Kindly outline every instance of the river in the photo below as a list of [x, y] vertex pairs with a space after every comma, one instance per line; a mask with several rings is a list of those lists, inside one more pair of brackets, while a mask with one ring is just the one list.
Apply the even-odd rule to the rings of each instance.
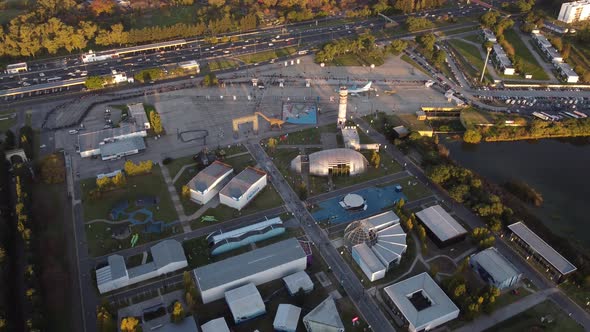
[[561, 140], [551, 139], [532, 141], [500, 142], [494, 143], [483, 143], [476, 145], [467, 144], [456, 140], [445, 139], [444, 144], [449, 148], [451, 157], [461, 165], [476, 172], [500, 185], [510, 179], [521, 179], [542, 194], [544, 202], [540, 208], [529, 205], [532, 212], [542, 220], [545, 225], [558, 235], [572, 239], [586, 248], [590, 248], [590, 138]]

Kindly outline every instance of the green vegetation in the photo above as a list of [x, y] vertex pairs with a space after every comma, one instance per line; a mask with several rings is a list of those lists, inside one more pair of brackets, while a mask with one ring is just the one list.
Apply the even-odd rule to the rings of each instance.
[[[532, 74], [534, 80], [549, 80], [549, 76], [542, 68], [523, 41], [518, 35], [515, 29], [509, 29], [504, 32], [505, 39], [512, 47], [516, 51], [514, 57], [514, 65], [521, 74]], [[510, 53], [507, 49], [506, 53]]]
[[94, 198], [90, 197], [90, 192], [96, 188], [96, 179], [92, 178], [81, 181], [84, 216], [85, 221], [90, 221], [96, 219], [109, 219], [109, 215], [112, 208], [118, 203], [125, 201], [129, 201], [130, 211], [135, 205], [134, 200], [146, 197], [157, 197], [159, 201], [157, 205], [148, 208], [153, 212], [155, 220], [161, 220], [165, 222], [170, 222], [178, 218], [160, 170], [159, 165], [155, 165], [151, 174], [127, 178], [127, 185], [123, 188], [114, 190], [99, 198]]
[[248, 64], [253, 63], [258, 63], [268, 61], [272, 59], [275, 59], [291, 55], [296, 53], [296, 48], [292, 46], [289, 47], [281, 48], [273, 50], [267, 51], [251, 54], [238, 56], [237, 58]]
[[487, 127], [477, 129], [482, 136], [484, 141], [508, 141], [534, 139], [566, 137], [577, 137], [590, 136], [590, 119], [567, 119], [557, 122], [551, 122], [539, 120], [532, 120], [527, 126], [521, 127], [505, 126]]
[[[527, 310], [504, 321], [499, 323], [492, 328], [485, 331], [488, 332], [503, 332], [540, 331], [556, 332], [565, 331], [569, 331], [573, 332], [578, 331], [584, 331], [583, 327], [579, 325], [576, 321], [571, 318], [550, 300], [547, 300]], [[551, 322], [545, 320], [550, 318]]]

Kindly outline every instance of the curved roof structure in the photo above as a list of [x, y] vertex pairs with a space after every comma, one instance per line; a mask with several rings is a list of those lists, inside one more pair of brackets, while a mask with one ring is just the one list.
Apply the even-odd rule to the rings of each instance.
[[364, 219], [356, 221], [348, 225], [345, 231], [344, 238], [345, 242], [350, 248], [356, 245], [363, 243], [367, 244], [373, 252], [385, 266], [389, 266], [393, 262], [399, 261], [407, 248], [406, 239], [406, 234], [399, 223], [399, 219], [393, 211], [389, 211]]
[[[367, 170], [368, 162], [366, 158], [360, 153], [354, 150], [342, 148], [338, 148], [336, 149], [324, 150], [313, 153], [309, 155], [309, 171], [311, 175], [322, 176], [327, 176], [330, 172], [331, 169], [341, 167], [344, 165], [349, 168], [350, 175], [354, 175], [363, 173]], [[301, 156], [297, 156], [291, 163], [291, 169], [292, 169], [299, 173], [301, 172]]]

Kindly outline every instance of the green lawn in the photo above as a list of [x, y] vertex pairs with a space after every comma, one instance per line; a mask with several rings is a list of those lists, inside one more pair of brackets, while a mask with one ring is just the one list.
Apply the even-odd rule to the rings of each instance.
[[[553, 331], [558, 332], [565, 331], [572, 332], [585, 330], [550, 300], [547, 300], [511, 318], [502, 322], [487, 330], [487, 332], [512, 332], [535, 331]], [[551, 323], [542, 323], [540, 318], [548, 316], [549, 315], [555, 320]]]
[[[216, 218], [218, 223], [239, 217], [255, 213], [280, 206], [284, 203], [272, 184], [268, 183], [266, 187], [244, 208], [240, 211], [221, 204], [217, 207], [208, 209], [202, 214], [205, 216], [212, 216]], [[201, 223], [200, 218], [195, 220], [191, 221], [191, 228], [196, 229], [210, 224], [212, 223]]]
[[89, 198], [89, 192], [97, 187], [95, 178], [86, 179], [81, 181], [84, 216], [84, 221], [90, 221], [96, 219], [110, 219], [109, 215], [112, 208], [118, 203], [126, 200], [130, 202], [130, 209], [133, 209], [134, 204], [134, 200], [147, 196], [159, 198], [159, 204], [148, 208], [153, 212], [155, 220], [169, 222], [179, 219], [169, 194], [167, 187], [160, 170], [159, 165], [154, 165], [151, 174], [127, 177], [127, 184], [124, 188], [111, 191], [106, 193], [101, 198]]
[[518, 35], [516, 31], [512, 28], [513, 29], [506, 30], [504, 34], [506, 41], [512, 45], [516, 53], [515, 58], [519, 59], [522, 63], [522, 74], [532, 74], [534, 80], [548, 80], [550, 79], [548, 75], [537, 61], [523, 41]]
[[276, 59], [282, 57], [288, 56], [293, 54], [296, 52], [296, 48], [292, 46], [288, 47], [251, 54], [236, 57], [246, 63], [258, 63], [268, 61], [272, 59]]
[[430, 74], [421, 66], [411, 58], [405, 54], [401, 56], [401, 60], [402, 60], [408, 63], [420, 71], [428, 76], [430, 76]]

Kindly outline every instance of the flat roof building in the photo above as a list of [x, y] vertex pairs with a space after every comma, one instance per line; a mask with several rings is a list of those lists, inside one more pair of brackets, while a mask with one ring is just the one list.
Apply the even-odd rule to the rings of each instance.
[[516, 267], [501, 254], [500, 254], [496, 248], [492, 247], [481, 251], [471, 256], [469, 262], [470, 266], [476, 271], [485, 282], [501, 290], [514, 286], [521, 280], [522, 273], [517, 270]]
[[307, 265], [307, 256], [297, 239], [293, 238], [276, 243], [208, 265], [197, 268], [193, 272], [204, 304], [223, 298], [226, 291], [248, 283], [259, 285], [269, 281], [275, 280], [305, 269]]
[[558, 16], [557, 20], [567, 23], [571, 23], [586, 20], [590, 18], [590, 0], [579, 0], [581, 1], [567, 2], [562, 4]]
[[258, 290], [254, 284], [250, 283], [245, 285], [225, 292], [225, 299], [233, 317], [235, 323], [237, 324], [254, 318], [264, 314], [266, 311], [265, 305]]
[[[78, 144], [79, 152], [82, 158], [88, 157], [101, 154], [101, 147], [106, 144], [114, 143], [117, 141], [135, 137], [143, 137], [147, 136], [145, 129], [142, 129], [133, 124], [114, 128], [80, 134], [78, 136]], [[121, 146], [116, 146], [109, 150], [105, 151], [105, 153], [111, 153], [112, 150], [116, 151], [120, 150]]]
[[344, 239], [347, 246], [351, 251], [353, 259], [365, 274], [369, 280], [373, 281], [378, 280], [384, 277], [386, 272], [399, 264], [402, 256], [405, 252], [407, 248], [406, 239], [406, 235], [399, 222], [399, 217], [392, 211], [388, 211], [364, 219], [353, 222], [346, 227], [344, 234]]
[[274, 331], [287, 332], [295, 332], [297, 328], [298, 323], [301, 312], [301, 308], [290, 304], [279, 304], [275, 317], [273, 324]]
[[398, 317], [402, 316], [410, 332], [431, 330], [448, 322], [458, 317], [460, 310], [429, 275], [425, 272], [384, 288], [383, 290], [386, 296], [384, 298], [386, 303]]
[[112, 255], [107, 258], [108, 265], [96, 270], [96, 276], [98, 289], [101, 294], [168, 273], [173, 272], [188, 266], [188, 263], [181, 244], [175, 240], [164, 240], [149, 248], [154, 261], [127, 269], [124, 258], [119, 255]]
[[441, 246], [457, 242], [463, 240], [467, 234], [466, 229], [462, 226], [446, 211], [439, 205], [434, 205], [416, 213], [416, 217], [423, 223], [434, 242]]
[[286, 231], [280, 216], [257, 223], [235, 229], [224, 233], [220, 231], [216, 231], [208, 235], [207, 238], [212, 255], [217, 255], [229, 251], [282, 234]]
[[288, 291], [291, 296], [295, 295], [298, 291], [302, 289], [305, 293], [309, 293], [313, 290], [314, 286], [313, 282], [309, 276], [305, 271], [300, 271], [293, 274], [287, 276], [283, 278], [283, 280], [286, 286]]
[[187, 185], [190, 191], [190, 199], [196, 203], [204, 205], [217, 195], [219, 192], [229, 181], [233, 172], [232, 166], [219, 161], [215, 161], [202, 170], [187, 183]]
[[133, 104], [127, 104], [127, 106], [129, 110], [129, 115], [134, 121], [138, 128], [142, 128], [146, 130], [150, 129], [150, 123], [145, 110], [143, 103], [135, 103]]
[[341, 319], [333, 297], [329, 296], [302, 319], [307, 332], [345, 332], [344, 325]]
[[201, 328], [202, 332], [230, 332], [230, 330], [224, 318], [220, 317], [221, 318], [214, 319], [202, 325], [201, 324]]
[[510, 59], [503, 49], [501, 45], [496, 43], [492, 45], [494, 63], [495, 63], [497, 69], [498, 69], [505, 75], [515, 75], [515, 69]]
[[518, 245], [522, 248], [527, 259], [532, 259], [536, 261], [547, 269], [551, 279], [559, 283], [565, 280], [566, 276], [577, 270], [576, 267], [525, 225], [523, 222], [518, 222], [507, 226], [512, 232], [510, 240]]
[[219, 194], [220, 198], [220, 203], [226, 205], [235, 209], [240, 210], [244, 207], [259, 193], [267, 186], [267, 173], [254, 167], [247, 167], [241, 172], [227, 183], [221, 190]]

